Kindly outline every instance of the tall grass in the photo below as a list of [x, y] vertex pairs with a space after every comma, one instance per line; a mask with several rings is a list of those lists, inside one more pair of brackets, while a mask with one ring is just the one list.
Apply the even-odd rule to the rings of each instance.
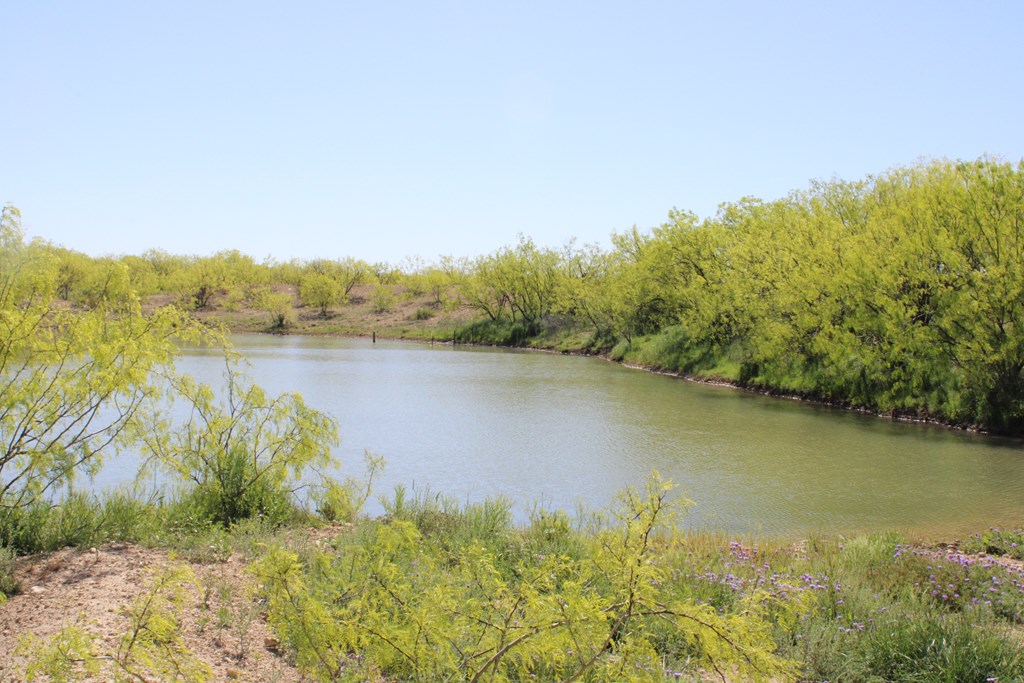
[[[819, 536], [796, 543], [732, 538], [720, 532], [670, 531], [651, 537], [650, 561], [659, 567], [659, 594], [669, 602], [709, 607], [722, 616], [756, 613], [768, 624], [777, 655], [799, 663], [802, 680], [881, 681], [1007, 681], [1024, 679], [1024, 657], [1016, 635], [1024, 621], [1024, 574], [991, 558], [908, 544], [901, 536], [889, 533], [846, 538]], [[234, 550], [253, 560], [286, 541], [280, 531], [311, 523], [310, 513], [295, 509], [281, 520], [257, 513], [223, 526], [201, 498], [186, 494], [164, 498], [141, 498], [123, 490], [100, 496], [74, 493], [58, 503], [4, 511], [0, 516], [0, 594], [16, 593], [14, 562], [17, 555], [125, 541], [172, 548], [187, 559], [201, 562], [222, 561]], [[439, 568], [465, 566], [467, 553], [490, 558], [497, 573], [512, 580], [527, 568], [556, 559], [566, 567], [590, 567], [602, 527], [590, 517], [537, 508], [522, 526], [513, 525], [510, 501], [500, 498], [464, 504], [444, 494], [398, 487], [384, 503], [385, 515], [377, 520], [357, 520], [356, 528], [335, 541], [337, 554], [354, 545], [372, 547], [370, 542], [398, 521], [415, 528], [421, 543], [437, 550], [444, 559]], [[686, 661], [699, 653], [672, 623], [653, 622], [644, 627], [670, 672], [686, 671]], [[988, 532], [964, 541], [965, 548], [1014, 553], [1020, 532]], [[314, 566], [323, 549], [298, 549], [299, 556]]]
[[458, 548], [469, 542], [477, 542], [489, 546], [506, 542], [513, 529], [511, 510], [511, 501], [503, 497], [489, 498], [481, 502], [462, 504], [452, 497], [425, 489], [413, 490], [411, 495], [403, 485], [397, 485], [391, 498], [382, 500], [387, 519], [410, 521], [427, 538], [447, 548]]

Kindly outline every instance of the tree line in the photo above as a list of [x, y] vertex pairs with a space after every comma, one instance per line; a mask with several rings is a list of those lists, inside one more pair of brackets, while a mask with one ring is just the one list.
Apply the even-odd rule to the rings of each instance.
[[775, 202], [746, 198], [721, 206], [716, 216], [702, 220], [690, 212], [672, 210], [667, 222], [646, 232], [634, 228], [612, 236], [612, 250], [571, 246], [561, 251], [537, 249], [529, 240], [477, 260], [461, 274], [460, 296], [491, 319], [527, 322], [535, 335], [564, 318], [590, 329], [592, 345], [615, 356], [682, 373], [719, 377], [748, 386], [811, 397], [885, 413], [928, 417], [1015, 434], [1024, 428], [1024, 167], [985, 157], [973, 162], [932, 161], [854, 181], [816, 182]]
[[613, 235], [610, 248], [572, 243], [559, 248], [544, 247], [521, 235], [517, 243], [474, 258], [443, 257], [429, 264], [413, 258], [398, 266], [349, 258], [259, 262], [235, 250], [203, 257], [177, 256], [154, 250], [135, 256], [96, 258], [44, 243], [35, 244], [56, 264], [53, 285], [59, 297], [89, 309], [128, 295], [166, 294], [183, 309], [252, 307], [268, 311], [274, 325], [286, 326], [294, 300], [273, 285], [292, 284], [302, 304], [326, 317], [349, 300], [356, 286], [367, 286], [385, 303], [398, 290], [441, 308], [469, 307], [482, 322], [459, 332], [465, 340], [551, 344], [554, 333], [571, 330], [570, 345], [677, 372], [719, 378], [748, 386], [887, 413], [935, 418], [953, 423], [1013, 433], [1024, 431], [1024, 335], [1021, 331], [1024, 279], [1024, 167], [988, 157], [972, 161], [929, 161], [856, 180], [817, 181], [776, 201], [745, 198], [721, 206], [715, 216], [702, 219], [688, 211], [671, 210], [665, 223], [645, 231], [634, 228]]

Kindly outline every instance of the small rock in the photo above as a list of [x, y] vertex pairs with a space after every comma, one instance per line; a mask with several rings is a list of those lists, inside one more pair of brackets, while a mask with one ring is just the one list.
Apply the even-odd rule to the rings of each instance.
[[36, 585], [29, 588], [29, 592], [35, 595], [38, 595], [46, 592], [46, 589], [40, 586]]
[[269, 651], [276, 652], [279, 648], [280, 642], [278, 638], [272, 636], [268, 636], [264, 638], [264, 645], [265, 649]]
[[241, 673], [238, 669], [228, 668], [226, 671], [226, 675], [229, 679], [236, 680], [241, 677]]

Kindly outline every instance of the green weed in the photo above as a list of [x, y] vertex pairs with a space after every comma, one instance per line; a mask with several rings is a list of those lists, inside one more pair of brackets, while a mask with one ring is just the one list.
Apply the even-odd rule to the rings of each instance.
[[981, 533], [975, 533], [968, 537], [962, 544], [962, 549], [966, 552], [972, 553], [983, 552], [990, 554], [1011, 556], [1016, 559], [1024, 560], [1024, 530], [1004, 530], [993, 528]]
[[20, 584], [15, 575], [15, 570], [16, 566], [15, 561], [16, 555], [14, 549], [6, 546], [0, 546], [0, 605], [4, 601], [5, 597], [16, 594], [20, 589]]

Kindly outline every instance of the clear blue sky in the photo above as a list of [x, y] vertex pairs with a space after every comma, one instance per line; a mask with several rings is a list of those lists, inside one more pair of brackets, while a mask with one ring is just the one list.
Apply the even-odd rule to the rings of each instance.
[[181, 254], [207, 254], [227, 248], [278, 259], [352, 256], [370, 261], [480, 255], [515, 242], [518, 232], [554, 248], [570, 239], [606, 244], [611, 232], [660, 224], [673, 207], [713, 216], [719, 204], [749, 195], [774, 199], [817, 178], [856, 179], [929, 156], [972, 159], [987, 153], [1015, 162], [1024, 157], [1024, 2], [553, 2], [418, 2], [8, 1], [0, 4], [0, 84], [0, 200], [21, 208], [27, 233], [92, 254], [138, 253], [153, 247]]

